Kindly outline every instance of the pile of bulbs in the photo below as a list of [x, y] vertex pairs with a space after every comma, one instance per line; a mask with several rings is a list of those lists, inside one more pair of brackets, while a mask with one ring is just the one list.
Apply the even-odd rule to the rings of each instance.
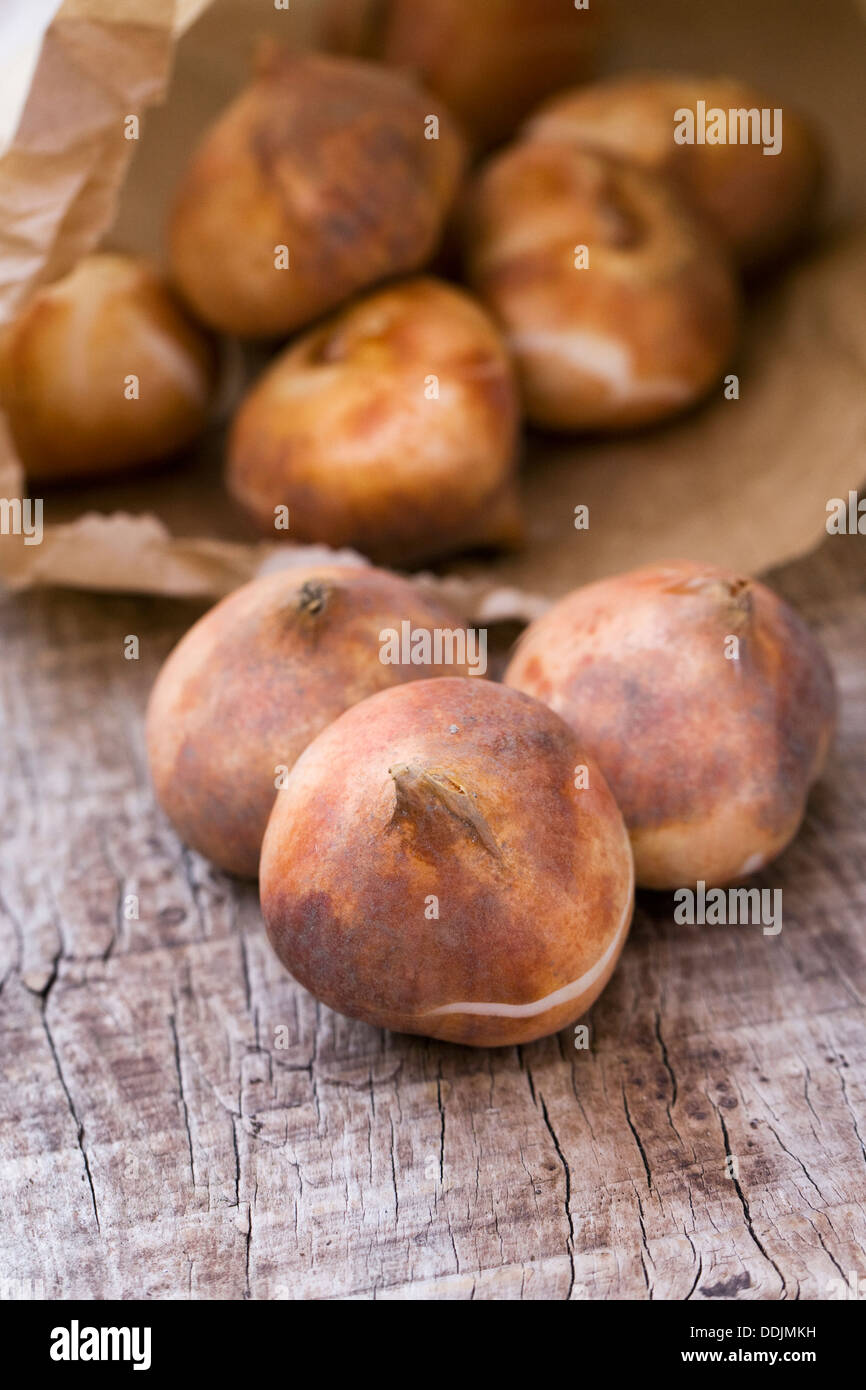
[[[820, 182], [819, 148], [805, 121], [734, 79], [640, 74], [588, 84], [605, 3], [573, 7], [558, 0], [329, 1], [326, 55], [263, 50], [254, 76], [193, 151], [170, 216], [167, 277], [128, 255], [96, 254], [34, 297], [0, 344], [0, 398], [29, 476], [62, 480], [140, 466], [183, 450], [207, 424], [217, 381], [217, 334], [275, 341], [280, 349], [240, 405], [230, 431], [225, 478], [232, 497], [267, 535], [288, 515], [291, 540], [353, 547], [378, 565], [413, 566], [462, 549], [520, 543], [518, 460], [521, 423], [567, 432], [621, 430], [660, 421], [695, 404], [720, 379], [736, 343], [743, 277], [781, 258], [805, 231]], [[501, 684], [448, 664], [423, 668], [380, 660], [384, 630], [452, 631], [461, 620], [402, 578], [374, 566], [299, 568], [258, 580], [229, 596], [188, 632], [165, 665], [149, 702], [148, 745], [157, 796], [184, 840], [231, 873], [259, 877], [265, 924], [279, 956], [298, 979], [332, 1008], [377, 1025], [480, 1046], [523, 1042], [562, 1028], [589, 1008], [612, 974], [631, 921], [635, 889], [724, 884], [762, 868], [792, 840], [828, 751], [835, 719], [833, 681], [822, 649], [794, 612], [762, 584], [695, 564], [668, 563], [577, 589], [526, 631]], [[676, 136], [679, 112], [780, 114], [779, 147]]]

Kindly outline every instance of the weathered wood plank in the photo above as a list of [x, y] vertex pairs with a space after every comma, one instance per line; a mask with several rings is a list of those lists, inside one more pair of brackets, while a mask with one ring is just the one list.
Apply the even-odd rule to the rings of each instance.
[[[231, 882], [181, 846], [151, 799], [142, 740], [142, 706], [161, 659], [198, 610], [183, 604], [36, 594], [0, 605], [2, 838], [0, 889], [0, 1186], [3, 1196], [0, 1265], [7, 1280], [41, 1281], [46, 1293], [63, 1297], [326, 1298], [818, 1298], [851, 1269], [866, 1277], [866, 778], [866, 589], [862, 542], [835, 540], [776, 580], [822, 629], [844, 692], [839, 744], [800, 839], [759, 882], [784, 889], [784, 930], [772, 938], [753, 928], [676, 927], [669, 897], [644, 896], [622, 964], [591, 1017], [591, 1050], [576, 1051], [570, 1032], [515, 1051], [477, 1052], [377, 1032], [322, 1009], [281, 970], [264, 939], [254, 891]], [[123, 638], [139, 635], [141, 660], [124, 660]], [[138, 919], [124, 914], [130, 894], [138, 897]]]

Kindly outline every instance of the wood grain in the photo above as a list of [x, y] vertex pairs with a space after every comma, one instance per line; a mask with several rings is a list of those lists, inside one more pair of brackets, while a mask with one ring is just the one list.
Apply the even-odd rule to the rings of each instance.
[[[576, 1051], [571, 1031], [518, 1050], [476, 1051], [381, 1033], [321, 1009], [278, 965], [264, 938], [255, 896], [184, 850], [153, 803], [142, 746], [142, 707], [161, 660], [198, 610], [178, 603], [39, 593], [2, 603], [2, 874], [0, 878], [0, 1191], [0, 1294], [32, 1289], [63, 1298], [519, 1298], [811, 1299], [827, 1297], [834, 1279], [866, 1275], [866, 947], [866, 581], [862, 540], [829, 539], [819, 554], [773, 577], [824, 635], [844, 696], [838, 745], [799, 840], [757, 883], [784, 891], [784, 930], [774, 938], [753, 927], [675, 927], [669, 895], [644, 895], [620, 968], [590, 1017], [591, 1048]], [[139, 636], [140, 660], [124, 659], [124, 637]]]

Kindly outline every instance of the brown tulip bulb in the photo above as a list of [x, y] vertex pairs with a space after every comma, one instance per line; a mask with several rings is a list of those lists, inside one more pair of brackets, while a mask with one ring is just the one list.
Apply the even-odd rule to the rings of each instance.
[[174, 454], [193, 441], [206, 426], [217, 373], [217, 357], [212, 339], [188, 316], [158, 273], [145, 260], [125, 255], [102, 253], [85, 257], [68, 276], [37, 291], [0, 341], [0, 404], [6, 413], [15, 446], [28, 475], [43, 481], [66, 481], [139, 468]]
[[434, 255], [463, 170], [463, 143], [446, 111], [405, 76], [380, 66], [313, 54], [297, 54], [268, 49], [262, 58], [258, 75], [213, 125], [191, 160], [175, 201], [169, 236], [171, 268], [181, 290], [203, 322], [247, 338], [288, 335], [375, 282], [422, 268]]
[[601, 767], [621, 807], [631, 835], [639, 886], [666, 890], [702, 881], [717, 886], [755, 872], [781, 853], [800, 827], [809, 790], [823, 768], [835, 724], [834, 683], [824, 650], [797, 614], [765, 585], [725, 570], [684, 561], [648, 567], [588, 585], [566, 596], [527, 629], [506, 673], [506, 683], [544, 701], [560, 714]]
[[[167, 659], [151, 692], [147, 716], [147, 739], [151, 770], [158, 800], [183, 840], [222, 868], [246, 877], [256, 876], [262, 837], [278, 786], [309, 741], [348, 706], [392, 685], [438, 674], [468, 674], [466, 633], [462, 644], [444, 635], [462, 631], [459, 621], [444, 605], [426, 599], [406, 580], [371, 568], [328, 566], [290, 568], [250, 582], [223, 599], [191, 628]], [[423, 640], [412, 649], [413, 634], [441, 632], [441, 647], [425, 653]], [[407, 623], [410, 645], [389, 645], [387, 633], [402, 634]]]
[[274, 534], [275, 518], [287, 518], [290, 539], [354, 547], [378, 563], [412, 564], [469, 546], [511, 544], [520, 537], [520, 524], [515, 475], [519, 405], [512, 367], [496, 328], [478, 305], [462, 291], [429, 279], [417, 279], [385, 289], [353, 304], [285, 349], [251, 391], [236, 416], [229, 447], [227, 479], [230, 492], [263, 531]]
[[628, 837], [618, 808], [600, 773], [562, 721], [543, 705], [488, 681], [445, 678], [389, 690], [355, 706], [310, 743], [275, 802], [261, 854], [261, 901], [268, 934], [280, 959], [298, 981], [331, 1008], [377, 1026], [471, 1045], [494, 1046], [525, 1042], [563, 1028], [589, 1008], [610, 978], [628, 931], [633, 905], [633, 869]]
[[326, 0], [324, 40], [331, 49], [386, 61], [415, 72], [426, 87], [441, 96], [477, 145], [488, 145], [510, 134], [524, 115], [548, 94], [588, 76], [594, 67], [608, 0], [594, 0], [582, 9], [569, 0], [405, 0]]
[[637, 167], [566, 144], [538, 142], [513, 146], [483, 168], [467, 202], [465, 222], [467, 271], [470, 283], [501, 326], [518, 367], [527, 415], [537, 426], [570, 431], [618, 429], [655, 422], [685, 409], [708, 391], [731, 356], [738, 322], [739, 292], [728, 260], [711, 231], [667, 183]]
[[821, 181], [821, 150], [812, 129], [796, 111], [735, 78], [637, 73], [556, 95], [531, 118], [522, 133], [529, 139], [567, 142], [631, 161], [650, 171], [670, 176], [705, 215], [742, 265], [751, 269], [780, 257], [812, 221]]

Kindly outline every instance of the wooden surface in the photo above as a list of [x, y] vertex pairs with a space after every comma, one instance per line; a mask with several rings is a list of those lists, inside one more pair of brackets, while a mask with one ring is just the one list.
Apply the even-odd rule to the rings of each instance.
[[[821, 630], [837, 669], [843, 700], [838, 747], [797, 844], [757, 882], [784, 890], [784, 930], [774, 938], [753, 927], [675, 927], [669, 896], [644, 897], [619, 970], [591, 1016], [591, 1050], [575, 1051], [571, 1032], [516, 1050], [474, 1051], [376, 1032], [322, 1009], [278, 967], [264, 937], [255, 897], [185, 851], [153, 804], [143, 752], [141, 712], [157, 666], [196, 611], [182, 604], [51, 594], [0, 603], [2, 666], [0, 945], [2, 1084], [0, 1095], [0, 1270], [9, 1288], [68, 1298], [560, 1298], [785, 1299], [827, 1297], [835, 1279], [866, 1275], [866, 947], [866, 541], [837, 539], [775, 580]], [[123, 659], [126, 635], [139, 635], [140, 660]], [[127, 919], [129, 895], [138, 895], [139, 919]]]

